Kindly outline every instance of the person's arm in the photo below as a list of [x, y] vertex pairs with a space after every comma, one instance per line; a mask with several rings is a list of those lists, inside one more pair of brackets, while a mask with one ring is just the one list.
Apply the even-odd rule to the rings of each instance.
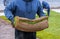
[[50, 5], [46, 2], [44, 1], [42, 2], [43, 8], [47, 9], [47, 16], [51, 15], [50, 14]]
[[5, 7], [5, 4], [6, 0], [3, 0], [3, 3]]
[[14, 16], [13, 12], [15, 9], [15, 5], [13, 1], [12, 3], [7, 6], [6, 7], [4, 11], [6, 17], [13, 23], [14, 21]]
[[48, 15], [47, 17], [43, 11], [43, 8], [39, 0], [38, 2], [38, 6], [37, 15], [41, 18], [35, 19], [32, 21], [37, 21], [35, 22], [43, 20], [47, 18], [48, 18]]
[[[46, 16], [43, 11], [43, 9], [39, 0], [38, 5], [38, 9], [37, 13], [39, 17]], [[40, 30], [47, 28], [49, 26], [40, 26], [43, 28]], [[47, 20], [47, 24], [48, 22], [48, 16], [46, 20]]]
[[48, 6], [47, 11], [48, 16], [50, 16], [50, 6]]
[[43, 8], [39, 0], [38, 3], [38, 9], [37, 13], [39, 17], [44, 16], [45, 16], [44, 11], [43, 13]]

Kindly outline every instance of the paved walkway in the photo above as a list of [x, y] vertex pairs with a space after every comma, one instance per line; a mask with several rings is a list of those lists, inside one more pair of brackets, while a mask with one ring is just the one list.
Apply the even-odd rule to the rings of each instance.
[[53, 9], [51, 10], [59, 13], [60, 13], [60, 9]]
[[4, 12], [1, 10], [0, 11], [0, 16], [5, 16]]
[[12, 29], [12, 25], [9, 23], [8, 23], [0, 18], [0, 39], [15, 39], [15, 32], [14, 34], [15, 31], [13, 27]]

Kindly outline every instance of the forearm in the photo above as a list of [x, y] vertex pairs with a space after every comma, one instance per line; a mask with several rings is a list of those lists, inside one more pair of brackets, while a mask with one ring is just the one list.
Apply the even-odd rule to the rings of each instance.
[[8, 19], [9, 20], [12, 22], [14, 18], [14, 14], [13, 16], [12, 11], [11, 9], [13, 9], [9, 6], [11, 5], [7, 6], [6, 7], [4, 11], [5, 15]]

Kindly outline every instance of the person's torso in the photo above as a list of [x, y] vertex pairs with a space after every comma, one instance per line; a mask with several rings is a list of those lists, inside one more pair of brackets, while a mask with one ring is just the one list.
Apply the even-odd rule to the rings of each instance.
[[37, 1], [27, 2], [26, 2], [22, 0], [17, 0], [16, 3], [16, 10], [15, 14], [14, 12], [15, 16], [26, 17], [24, 18], [34, 19], [37, 12], [38, 6], [38, 2]]

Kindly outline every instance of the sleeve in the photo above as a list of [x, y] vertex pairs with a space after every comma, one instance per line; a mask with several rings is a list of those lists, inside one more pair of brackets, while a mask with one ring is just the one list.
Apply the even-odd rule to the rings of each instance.
[[43, 13], [43, 9], [41, 5], [40, 1], [38, 1], [38, 9], [37, 13], [39, 17], [44, 16], [45, 16], [44, 11]]
[[6, 0], [3, 0], [3, 3], [5, 7], [5, 4]]
[[14, 19], [14, 15], [12, 11], [15, 10], [15, 5], [13, 1], [11, 4], [7, 5], [4, 11], [6, 17], [11, 21]]

